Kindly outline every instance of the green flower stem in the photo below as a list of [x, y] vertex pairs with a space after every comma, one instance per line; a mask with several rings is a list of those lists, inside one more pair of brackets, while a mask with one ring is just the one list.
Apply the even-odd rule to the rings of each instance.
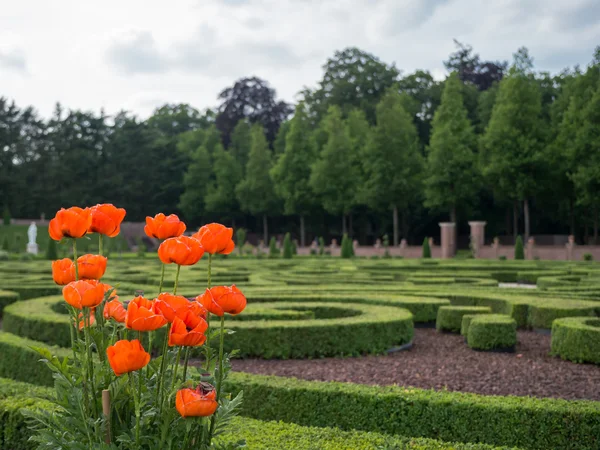
[[140, 443], [140, 430], [141, 408], [141, 374], [138, 370], [139, 384], [139, 389], [136, 390], [133, 372], [129, 372], [128, 376], [130, 383], [130, 385], [134, 399], [136, 418], [136, 448], [140, 448], [139, 441]]
[[173, 294], [176, 295], [177, 293], [178, 286], [178, 282], [180, 271], [181, 266], [178, 263], [177, 268], [175, 281]]
[[[216, 397], [216, 401], [219, 402], [221, 395], [221, 390], [223, 378], [223, 363], [224, 341], [224, 314], [221, 318], [220, 335], [219, 358], [218, 362], [219, 368], [218, 374], [216, 382], [217, 383], [216, 390], [217, 390]], [[216, 423], [216, 417], [214, 414], [211, 418], [211, 422], [208, 437], [208, 445], [210, 446]]]
[[78, 257], [77, 252], [77, 247], [76, 240], [77, 239], [73, 238], [73, 248], [74, 262], [75, 270], [76, 280], [79, 280], [79, 274], [77, 260]]
[[190, 353], [190, 347], [188, 346], [185, 351], [184, 362], [183, 381], [184, 382], [186, 381], [187, 375], [187, 371]]
[[163, 400], [161, 397], [161, 391], [164, 398], [164, 392], [163, 392], [165, 372], [167, 363], [168, 355], [168, 340], [169, 334], [172, 324], [168, 322], [167, 329], [163, 343], [162, 354], [161, 366], [160, 371], [160, 376], [157, 393], [157, 397], [159, 400], [159, 410], [162, 411]]
[[103, 235], [100, 233], [98, 234], [99, 238], [99, 255], [102, 256], [103, 256]]
[[174, 389], [177, 377], [177, 374], [180, 361], [181, 351], [182, 347], [180, 346], [179, 345], [174, 370], [173, 379], [172, 377], [171, 391]]
[[90, 325], [91, 327], [91, 308], [84, 308], [83, 314], [84, 316], [84, 335], [86, 348], [88, 368], [88, 374], [90, 383], [92, 400], [92, 408], [96, 417], [98, 414], [97, 407], [97, 403], [95, 397], [94, 374], [93, 358], [91, 346]]
[[[212, 258], [212, 254], [209, 254], [208, 266], [207, 285], [207, 289], [211, 289], [211, 274]], [[208, 337], [210, 334], [210, 318], [211, 314], [208, 310], [207, 313], [206, 319], [207, 325], [207, 329], [205, 333]], [[209, 372], [210, 368], [210, 359], [207, 351], [206, 366], [206, 371]], [[208, 339], [205, 345], [210, 346], [209, 340]]]

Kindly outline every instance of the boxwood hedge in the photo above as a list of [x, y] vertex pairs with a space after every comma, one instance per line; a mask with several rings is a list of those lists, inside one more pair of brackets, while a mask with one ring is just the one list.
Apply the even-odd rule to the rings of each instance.
[[491, 308], [482, 306], [444, 306], [439, 309], [436, 324], [436, 329], [440, 331], [461, 332], [462, 316], [469, 314], [482, 314], [491, 313]]
[[553, 322], [551, 344], [552, 353], [559, 356], [564, 359], [576, 362], [584, 362], [600, 364], [600, 318], [579, 317], [557, 319]]
[[479, 350], [514, 349], [517, 342], [516, 327], [516, 321], [509, 316], [492, 314], [488, 315], [483, 315], [474, 317], [467, 326], [467, 342], [470, 348]]

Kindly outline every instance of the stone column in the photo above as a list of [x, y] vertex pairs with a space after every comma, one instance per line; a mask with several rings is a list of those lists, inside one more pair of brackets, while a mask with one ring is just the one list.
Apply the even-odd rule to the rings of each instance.
[[407, 255], [405, 255], [407, 247], [407, 240], [405, 239], [401, 239], [399, 247], [400, 247], [400, 256], [404, 257]]
[[439, 224], [441, 231], [441, 257], [445, 259], [452, 258], [455, 254], [456, 249], [455, 236], [455, 223], [451, 222], [443, 222]]
[[574, 257], [575, 237], [573, 235], [569, 235], [568, 238], [568, 242], [566, 245], [567, 260], [571, 261], [575, 258]]
[[500, 241], [498, 237], [494, 237], [492, 247], [494, 249], [495, 259], [498, 259], [499, 257]]
[[530, 237], [527, 242], [526, 253], [526, 259], [532, 260], [534, 259], [534, 255], [535, 241], [533, 237]]
[[473, 251], [476, 257], [478, 255], [478, 251], [484, 246], [485, 238], [485, 229], [486, 221], [469, 221], [470, 231], [470, 241], [473, 247]]

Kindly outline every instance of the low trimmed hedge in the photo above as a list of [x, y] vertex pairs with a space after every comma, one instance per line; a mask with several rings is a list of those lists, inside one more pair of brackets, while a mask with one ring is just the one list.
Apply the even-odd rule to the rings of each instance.
[[19, 299], [19, 294], [16, 292], [12, 291], [0, 290], [0, 317], [2, 317], [2, 313], [4, 308], [10, 304], [14, 303], [15, 302]]
[[553, 323], [552, 330], [551, 345], [552, 353], [564, 359], [576, 362], [583, 362], [600, 364], [600, 318], [579, 317], [557, 319]]
[[473, 318], [480, 316], [481, 314], [467, 314], [462, 317], [461, 325], [460, 334], [466, 338], [467, 336], [469, 326]]
[[516, 330], [517, 326], [516, 321], [509, 316], [491, 314], [489, 315], [483, 315], [473, 318], [468, 326], [467, 335], [467, 342], [469, 347], [478, 350], [513, 349], [517, 342], [517, 337]]
[[441, 331], [460, 332], [463, 316], [469, 314], [482, 314], [491, 313], [492, 311], [490, 307], [480, 306], [444, 306], [439, 308], [436, 323], [436, 330]]
[[[256, 313], [282, 309], [315, 310], [315, 317], [330, 317], [318, 319], [291, 320], [226, 320], [226, 328], [236, 331], [226, 341], [226, 349], [239, 349], [239, 357], [285, 358], [306, 358], [328, 356], [348, 356], [352, 355], [382, 353], [393, 347], [411, 342], [414, 331], [411, 312], [398, 307], [347, 303], [338, 306], [333, 303], [311, 302], [287, 302], [283, 303], [263, 303], [256, 306]], [[5, 309], [3, 325], [5, 331], [10, 333], [61, 347], [70, 347], [70, 333], [67, 314], [58, 314], [56, 305], [64, 303], [63, 297], [42, 297], [44, 298], [16, 302]], [[162, 340], [163, 328], [156, 333], [155, 343]], [[255, 305], [249, 304], [245, 312], [252, 316]]]
[[[447, 443], [431, 439], [403, 437], [363, 431], [344, 431], [334, 428], [303, 427], [299, 425], [272, 421], [265, 422], [245, 417], [235, 417], [229, 431], [217, 440], [222, 445], [232, 444], [244, 438], [249, 449], [286, 449], [309, 450], [313, 449], [332, 450], [353, 450], [381, 448], [392, 449], [438, 450], [500, 450], [500, 448], [483, 444]], [[21, 412], [22, 409], [41, 408], [48, 409], [54, 407], [45, 399], [51, 396], [53, 391], [5, 379], [0, 379], [0, 449], [27, 450], [35, 448], [35, 443], [28, 440], [31, 433]]]
[[556, 399], [539, 399], [527, 397], [503, 397], [441, 391], [433, 391], [393, 386], [382, 387], [330, 382], [312, 382], [286, 378], [234, 373], [227, 384], [233, 392], [244, 391], [243, 415], [262, 420], [280, 420], [308, 426], [337, 427], [346, 430], [352, 429], [407, 436], [433, 438], [451, 442], [475, 442], [519, 447], [538, 450], [558, 449], [597, 450], [600, 446], [600, 403], [591, 401], [568, 401]]
[[600, 303], [590, 304], [593, 302], [585, 302], [576, 300], [566, 301], [560, 300], [549, 299], [538, 302], [535, 302], [529, 305], [528, 324], [531, 328], [551, 329], [553, 324], [554, 320], [567, 317], [579, 317], [586, 316], [595, 317], [600, 310]]

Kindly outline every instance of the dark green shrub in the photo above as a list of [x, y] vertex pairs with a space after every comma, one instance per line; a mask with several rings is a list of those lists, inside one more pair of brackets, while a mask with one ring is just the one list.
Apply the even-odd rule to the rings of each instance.
[[386, 233], [383, 237], [382, 242], [384, 249], [384, 258], [390, 258], [389, 245], [389, 238], [387, 234]]
[[19, 234], [14, 234], [14, 245], [15, 245], [14, 249], [14, 253], [21, 253], [23, 250], [21, 242], [22, 240], [22, 236]]
[[3, 239], [2, 246], [2, 250], [8, 252], [10, 251], [10, 247], [9, 240], [7, 235], [5, 235]]
[[318, 241], [319, 245], [319, 255], [322, 256], [325, 254], [325, 241], [323, 237], [319, 237]]
[[467, 314], [462, 317], [461, 325], [460, 334], [466, 338], [468, 331], [469, 326], [472, 320], [476, 317], [480, 316], [482, 314]]
[[524, 260], [525, 258], [524, 252], [523, 241], [520, 235], [518, 235], [515, 244], [514, 255], [514, 259], [517, 260]]
[[296, 240], [292, 240], [292, 245], [293, 255], [297, 255], [298, 253], [298, 248], [297, 250], [298, 245]]
[[490, 307], [482, 306], [443, 306], [438, 309], [436, 324], [436, 330], [441, 331], [460, 332], [462, 323], [462, 317], [467, 314], [488, 314], [492, 312]]
[[583, 260], [586, 261], [593, 261], [593, 255], [590, 253], [585, 253], [583, 256]]
[[240, 228], [236, 230], [235, 240], [236, 242], [236, 247], [238, 248], [238, 252], [241, 256], [243, 248], [246, 242], [247, 234], [246, 230], [244, 228]]
[[283, 244], [283, 258], [287, 259], [291, 259], [292, 258], [294, 253], [292, 240], [291, 239], [290, 234], [289, 232], [285, 234]]
[[56, 241], [53, 239], [49, 239], [47, 243], [47, 245], [45, 255], [45, 259], [54, 261], [55, 260], [59, 259], [57, 250]]
[[269, 244], [269, 258], [275, 258], [279, 256], [280, 255], [280, 251], [278, 247], [277, 248], [277, 243], [275, 237], [271, 237]]
[[553, 320], [552, 329], [551, 348], [553, 354], [570, 361], [600, 364], [600, 318], [582, 317], [571, 317]]
[[507, 257], [503, 255], [500, 255], [498, 259], [502, 261], [506, 261], [507, 259]]
[[352, 241], [348, 236], [347, 234], [344, 234], [342, 238], [341, 247], [341, 257], [344, 258], [350, 258], [354, 256]]
[[136, 239], [137, 249], [137, 256], [141, 258], [145, 257], [147, 250], [146, 246], [141, 237], [137, 237]]
[[422, 258], [431, 258], [431, 251], [429, 243], [429, 239], [426, 237], [425, 236], [422, 246]]
[[8, 205], [5, 205], [3, 211], [3, 225], [5, 226], [9, 226], [11, 223], [11, 214]]
[[6, 261], [10, 259], [9, 253], [7, 251], [1, 250], [0, 251], [0, 261]]
[[316, 249], [312, 249], [311, 247], [310, 251], [310, 255], [312, 256], [316, 256], [318, 254]]
[[516, 321], [509, 316], [491, 314], [473, 318], [468, 326], [467, 337], [467, 341], [470, 348], [481, 350], [506, 349], [513, 349], [517, 341], [516, 330], [517, 326]]

